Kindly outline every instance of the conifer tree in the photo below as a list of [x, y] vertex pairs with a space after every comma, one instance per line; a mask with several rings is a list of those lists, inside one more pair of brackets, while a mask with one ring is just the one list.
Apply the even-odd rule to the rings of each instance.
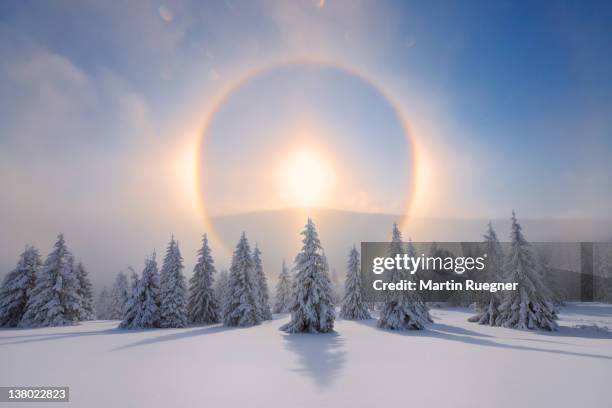
[[214, 289], [214, 295], [217, 302], [219, 306], [219, 320], [223, 322], [225, 314], [223, 308], [225, 301], [229, 278], [228, 270], [224, 269], [219, 272], [219, 275], [215, 282]]
[[81, 313], [81, 300], [78, 293], [79, 285], [73, 266], [74, 260], [67, 248], [62, 233], [57, 238], [53, 251], [49, 254], [37, 278], [32, 294], [29, 298], [25, 313], [20, 323], [21, 327], [60, 326], [71, 325], [78, 322]]
[[[397, 290], [388, 292], [377, 325], [382, 328], [394, 330], [417, 329], [424, 329], [426, 324], [432, 320], [424, 303], [419, 298], [417, 294], [408, 290]], [[393, 225], [392, 239], [388, 254], [393, 257], [404, 253], [402, 237], [398, 225]], [[411, 278], [398, 269], [392, 269], [390, 278], [391, 282], [398, 283], [405, 279]]]
[[167, 249], [160, 275], [161, 297], [161, 317], [160, 326], [166, 328], [172, 328], [185, 327], [188, 323], [186, 304], [186, 282], [183, 273], [183, 260], [178, 246], [178, 242], [172, 237]]
[[[493, 282], [498, 282], [503, 280], [503, 250], [491, 223], [489, 221], [487, 233], [483, 236], [484, 240], [482, 244], [483, 249], [483, 253], [487, 255], [486, 268], [486, 280]], [[479, 305], [480, 313], [468, 319], [469, 321], [494, 326], [499, 313], [498, 309], [501, 302], [501, 296], [499, 291], [494, 293], [487, 293], [483, 299], [484, 303]]]
[[350, 250], [347, 265], [347, 271], [345, 281], [344, 299], [343, 300], [340, 315], [343, 319], [360, 320], [370, 319], [371, 317], [366, 303], [364, 299], [363, 290], [361, 283], [361, 273], [359, 253], [354, 245]]
[[96, 318], [102, 320], [106, 320], [110, 319], [110, 315], [111, 295], [107, 288], [108, 287], [103, 287], [97, 298], [96, 305], [95, 303]]
[[154, 252], [151, 257], [145, 261], [145, 267], [140, 278], [137, 282], [134, 295], [132, 297], [132, 305], [128, 309], [126, 316], [119, 326], [123, 328], [152, 328], [159, 327], [160, 319], [160, 291], [159, 274], [156, 259], [156, 255]]
[[130, 295], [128, 280], [127, 276], [122, 270], [117, 274], [110, 296], [109, 319], [116, 320], [123, 319], [125, 308]]
[[323, 333], [333, 331], [335, 315], [331, 284], [323, 256], [323, 250], [313, 221], [309, 218], [305, 227], [301, 234], [304, 238], [302, 250], [295, 258], [295, 275], [291, 306], [291, 321], [279, 328], [288, 333], [306, 332], [317, 333]]
[[292, 279], [284, 259], [283, 259], [281, 272], [276, 288], [275, 303], [273, 309], [273, 313], [288, 313], [290, 310]]
[[138, 327], [138, 323], [136, 319], [138, 312], [139, 306], [138, 302], [139, 298], [138, 294], [139, 288], [139, 279], [134, 269], [130, 267], [130, 283], [128, 292], [129, 294], [123, 310], [122, 320], [119, 325], [120, 328]]
[[262, 319], [258, 309], [258, 293], [253, 271], [254, 265], [249, 244], [244, 231], [234, 251], [223, 307], [224, 318], [223, 323], [227, 326], [251, 326], [261, 323]]
[[25, 250], [20, 256], [19, 260], [15, 269], [6, 275], [0, 288], [0, 326], [7, 327], [17, 327], [25, 312], [28, 300], [31, 295], [35, 285], [36, 277], [40, 270], [42, 264], [38, 250], [32, 246], [26, 246]]
[[257, 303], [260, 316], [262, 320], [272, 320], [272, 314], [269, 303], [269, 294], [267, 282], [263, 268], [261, 257], [261, 252], [256, 244], [253, 254], [253, 270], [257, 293]]
[[202, 246], [198, 252], [199, 257], [194, 269], [193, 275], [190, 279], [189, 297], [187, 306], [189, 322], [199, 324], [209, 324], [219, 322], [219, 304], [214, 293], [214, 278], [215, 270], [214, 263], [208, 243], [207, 235], [204, 234], [202, 240]]
[[507, 281], [518, 283], [517, 290], [505, 292], [504, 298], [499, 308], [499, 315], [496, 320], [496, 325], [501, 326], [520, 329], [540, 329], [554, 331], [558, 329], [556, 311], [547, 289], [543, 284], [538, 269], [537, 263], [530, 245], [523, 236], [522, 229], [513, 211], [512, 218], [511, 247], [504, 268], [504, 273]]
[[78, 319], [82, 321], [89, 320], [93, 320], [95, 317], [93, 295], [92, 285], [89, 279], [88, 273], [83, 264], [80, 261], [76, 266], [76, 271], [75, 272], [78, 282], [78, 293], [81, 300], [81, 314]]

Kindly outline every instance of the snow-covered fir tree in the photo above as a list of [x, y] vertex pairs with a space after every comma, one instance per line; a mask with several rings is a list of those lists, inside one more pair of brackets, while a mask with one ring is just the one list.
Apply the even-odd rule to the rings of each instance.
[[350, 249], [347, 265], [347, 271], [345, 281], [344, 297], [340, 313], [340, 317], [345, 319], [362, 320], [371, 318], [367, 304], [364, 299], [363, 290], [361, 283], [360, 255], [355, 246]]
[[95, 316], [93, 294], [92, 285], [87, 271], [82, 263], [83, 262], [78, 262], [75, 267], [76, 268], [75, 273], [79, 284], [78, 287], [78, 293], [81, 300], [81, 314], [78, 319], [82, 321], [89, 320], [93, 320]]
[[[486, 268], [484, 272], [486, 275], [486, 280], [490, 282], [498, 282], [503, 280], [503, 267], [504, 257], [503, 250], [491, 222], [489, 222], [487, 231], [483, 237], [484, 239], [482, 245], [483, 253], [487, 255]], [[487, 291], [483, 298], [483, 303], [478, 305], [480, 312], [468, 319], [469, 321], [494, 326], [499, 314], [499, 307], [501, 303], [501, 296], [500, 292], [491, 293]]]
[[273, 313], [287, 313], [290, 311], [291, 295], [292, 281], [290, 273], [284, 259], [283, 259], [281, 271], [277, 284], [276, 288], [275, 301], [273, 309]]
[[511, 246], [504, 268], [504, 274], [508, 282], [518, 283], [517, 290], [505, 292], [504, 298], [499, 308], [499, 315], [496, 319], [496, 325], [501, 326], [520, 329], [540, 329], [554, 331], [558, 329], [556, 311], [547, 289], [544, 285], [538, 270], [538, 266], [530, 245], [523, 236], [522, 229], [513, 210], [512, 219]]
[[[431, 321], [427, 307], [415, 292], [406, 290], [388, 291], [382, 308], [378, 322], [378, 326], [382, 328], [394, 330], [415, 329], [424, 329], [426, 324]], [[398, 225], [394, 223], [393, 227], [391, 244], [389, 250], [389, 256], [394, 256], [404, 253], [402, 237]], [[397, 283], [405, 279], [411, 279], [411, 276], [406, 275], [402, 270], [392, 269], [390, 280]]]
[[291, 321], [279, 329], [289, 333], [305, 332], [318, 333], [332, 332], [334, 326], [335, 314], [331, 284], [323, 256], [323, 250], [313, 221], [309, 218], [305, 227], [301, 234], [303, 238], [303, 247], [296, 257], [294, 264], [295, 276], [290, 309], [291, 313]]
[[151, 257], [145, 261], [145, 267], [140, 278], [137, 283], [134, 294], [131, 298], [132, 303], [128, 310], [124, 319], [119, 326], [125, 328], [152, 328], [159, 327], [160, 321], [160, 290], [159, 275], [155, 252]]
[[95, 307], [96, 318], [102, 320], [106, 320], [110, 319], [111, 294], [107, 287], [103, 287], [98, 296], [96, 300]]
[[130, 276], [129, 294], [127, 300], [123, 309], [123, 313], [122, 320], [119, 325], [120, 328], [126, 328], [138, 326], [135, 320], [139, 308], [138, 301], [139, 280], [138, 276], [133, 268], [129, 266]]
[[199, 257], [194, 269], [193, 275], [189, 281], [189, 295], [187, 307], [189, 321], [198, 324], [209, 324], [219, 322], [220, 317], [219, 310], [219, 303], [214, 293], [214, 280], [215, 268], [206, 233], [202, 239], [202, 246], [198, 252]]
[[63, 235], [59, 234], [53, 250], [47, 257], [37, 278], [32, 294], [29, 298], [25, 313], [20, 323], [22, 327], [60, 326], [71, 325], [77, 322], [82, 314], [81, 308], [82, 304], [79, 294], [79, 282], [75, 273], [74, 260], [66, 245]]
[[186, 305], [187, 301], [186, 297], [187, 293], [186, 282], [183, 272], [183, 260], [178, 246], [178, 242], [173, 237], [169, 243], [160, 274], [161, 300], [161, 318], [160, 323], [161, 327], [172, 328], [185, 327], [188, 323], [187, 310]]
[[214, 295], [219, 305], [219, 320], [223, 321], [225, 315], [223, 308], [225, 301], [229, 278], [228, 270], [224, 269], [219, 272], [218, 276], [215, 280], [214, 291]]
[[258, 293], [253, 271], [254, 263], [252, 258], [249, 244], [245, 233], [243, 232], [233, 254], [223, 307], [224, 318], [223, 323], [227, 326], [251, 326], [261, 323], [262, 319], [258, 309]]
[[28, 299], [31, 295], [35, 285], [37, 275], [42, 265], [41, 259], [38, 250], [32, 246], [27, 246], [21, 255], [15, 269], [6, 275], [0, 288], [0, 326], [7, 327], [17, 327], [25, 312]]
[[257, 295], [257, 303], [259, 312], [262, 320], [272, 320], [272, 314], [269, 302], [269, 293], [266, 276], [263, 270], [263, 266], [261, 258], [261, 252], [256, 244], [253, 254], [253, 267], [254, 281], [256, 285]]
[[119, 320], [123, 319], [125, 308], [130, 295], [128, 279], [127, 275], [121, 270], [117, 275], [113, 286], [111, 290], [110, 299], [109, 315], [108, 318], [114, 320]]

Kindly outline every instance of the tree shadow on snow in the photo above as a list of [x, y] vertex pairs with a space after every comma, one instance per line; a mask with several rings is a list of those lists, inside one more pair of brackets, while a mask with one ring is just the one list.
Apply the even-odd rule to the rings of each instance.
[[330, 387], [342, 368], [346, 362], [346, 353], [343, 349], [343, 339], [339, 334], [332, 332], [333, 333], [317, 334], [302, 333], [294, 334], [284, 334], [285, 348], [293, 353], [297, 354], [299, 367], [291, 370], [313, 379], [318, 386], [323, 387]]
[[[181, 331], [169, 334], [148, 338], [113, 349], [112, 351], [118, 351], [131, 348], [153, 344], [164, 342], [180, 340], [188, 338], [214, 334], [231, 330], [238, 330], [241, 328], [232, 327], [228, 327], [218, 324], [214, 325], [193, 327], [192, 329], [188, 328], [182, 328]], [[156, 331], [165, 330], [167, 329], [151, 329]]]
[[[529, 346], [516, 345], [506, 344], [490, 340], [494, 338], [493, 336], [486, 336], [490, 338], [485, 338], [479, 333], [473, 332], [469, 330], [438, 323], [429, 324], [425, 330], [415, 330], [391, 331], [379, 329], [388, 332], [409, 337], [427, 337], [450, 341], [456, 341], [479, 346], [528, 351], [533, 351], [570, 356], [574, 356], [591, 358], [608, 360], [612, 360], [612, 356], [608, 355], [594, 354], [576, 352], [554, 349], [548, 349]], [[475, 333], [475, 335], [466, 335], [466, 333]], [[559, 342], [550, 342], [554, 344]], [[527, 339], [519, 339], [522, 341]]]

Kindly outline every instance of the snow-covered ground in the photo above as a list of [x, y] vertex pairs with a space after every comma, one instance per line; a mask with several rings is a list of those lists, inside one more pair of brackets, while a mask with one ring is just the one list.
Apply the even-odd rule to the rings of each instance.
[[277, 315], [274, 320], [255, 327], [240, 329], [218, 326], [133, 331], [117, 330], [115, 321], [94, 321], [72, 327], [0, 330], [0, 386], [70, 385], [70, 407], [389, 407], [394, 406], [417, 407], [612, 407], [612, 332], [597, 327], [607, 326], [612, 329], [612, 305], [574, 303], [563, 308], [560, 318], [561, 330], [556, 333], [529, 332], [482, 326], [465, 321], [470, 314], [466, 309], [434, 309], [432, 314], [436, 322], [425, 331], [396, 333], [376, 329], [374, 321], [360, 322], [337, 320], [335, 335], [287, 335], [277, 329], [289, 316]]

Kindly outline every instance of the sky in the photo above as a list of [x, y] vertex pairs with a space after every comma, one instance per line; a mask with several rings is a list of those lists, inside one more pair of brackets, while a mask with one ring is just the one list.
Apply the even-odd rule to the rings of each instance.
[[365, 1], [144, 1], [130, 2], [68, 1], [2, 1], [0, 7], [0, 182], [4, 196], [0, 202], [0, 268], [12, 268], [24, 243], [34, 243], [47, 253], [57, 232], [64, 231], [71, 245], [100, 273], [110, 274], [130, 263], [138, 265], [153, 248], [161, 250], [172, 233], [197, 246], [197, 237], [211, 226], [206, 217], [307, 205], [360, 212], [460, 219], [507, 217], [513, 208], [524, 218], [610, 219], [612, 211], [612, 6], [609, 2]]

